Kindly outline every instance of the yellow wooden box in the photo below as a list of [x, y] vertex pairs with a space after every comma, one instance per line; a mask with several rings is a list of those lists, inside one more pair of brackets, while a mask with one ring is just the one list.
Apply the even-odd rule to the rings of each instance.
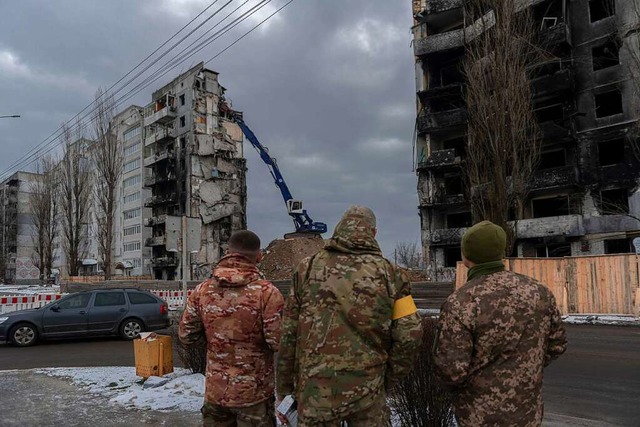
[[147, 341], [140, 339], [134, 339], [134, 346], [135, 361], [136, 371], [136, 375], [145, 378], [152, 376], [161, 376], [165, 374], [173, 372], [173, 358], [172, 339], [170, 336], [158, 335], [155, 338]]

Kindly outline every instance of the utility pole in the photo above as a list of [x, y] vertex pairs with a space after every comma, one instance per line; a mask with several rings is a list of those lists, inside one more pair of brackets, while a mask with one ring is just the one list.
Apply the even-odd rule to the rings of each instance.
[[187, 247], [188, 249], [187, 240], [187, 216], [183, 214], [182, 219], [182, 244], [181, 253], [182, 257], [181, 266], [181, 270], [183, 297], [183, 307], [186, 308], [187, 302], [187, 296], [188, 292], [187, 285]]

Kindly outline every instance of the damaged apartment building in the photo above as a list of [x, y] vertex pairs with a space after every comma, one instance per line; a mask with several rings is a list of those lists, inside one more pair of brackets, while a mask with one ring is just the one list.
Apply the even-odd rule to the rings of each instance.
[[218, 73], [207, 69], [200, 63], [152, 94], [152, 101], [144, 110], [144, 165], [147, 170], [143, 185], [151, 190], [151, 196], [145, 200], [144, 206], [152, 209], [152, 216], [145, 220], [145, 226], [152, 228], [152, 233], [145, 244], [152, 249], [151, 261], [154, 279], [180, 279], [180, 254], [166, 250], [165, 223], [167, 215], [198, 217], [202, 220], [200, 252], [190, 255], [190, 267], [187, 271], [187, 278], [201, 279], [209, 276], [212, 264], [218, 261], [226, 249], [226, 243], [233, 231], [246, 228], [246, 162], [243, 156], [243, 136], [240, 128], [219, 112], [219, 105], [225, 102], [225, 89], [218, 83]]
[[[531, 180], [524, 218], [516, 222], [516, 243], [513, 256], [528, 257], [554, 257], [632, 252], [631, 240], [640, 234], [640, 195], [637, 191], [640, 172], [638, 161], [638, 131], [640, 112], [638, 93], [638, 35], [639, 17], [633, 0], [530, 0], [539, 43], [554, 59], [531, 71], [532, 100], [542, 138], [542, 150], [538, 167]], [[424, 0], [413, 1], [417, 96], [417, 122], [416, 164], [423, 248], [437, 279], [449, 279], [460, 256], [461, 235], [473, 223], [461, 173], [465, 160], [467, 114], [464, 99], [465, 84], [462, 63], [465, 55], [464, 36], [469, 24], [464, 22], [463, 0]]]

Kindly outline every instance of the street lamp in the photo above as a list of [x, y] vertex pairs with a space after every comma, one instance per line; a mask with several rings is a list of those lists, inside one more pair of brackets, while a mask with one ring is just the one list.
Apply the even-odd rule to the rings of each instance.
[[18, 115], [0, 115], [0, 118], [19, 118], [22, 116]]

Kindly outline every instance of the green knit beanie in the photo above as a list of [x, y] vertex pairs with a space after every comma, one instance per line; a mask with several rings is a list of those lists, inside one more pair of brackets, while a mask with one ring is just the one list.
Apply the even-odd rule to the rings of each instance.
[[468, 260], [478, 264], [501, 260], [505, 257], [506, 239], [506, 234], [503, 228], [489, 221], [482, 221], [467, 230], [462, 239], [462, 251], [464, 255]]

